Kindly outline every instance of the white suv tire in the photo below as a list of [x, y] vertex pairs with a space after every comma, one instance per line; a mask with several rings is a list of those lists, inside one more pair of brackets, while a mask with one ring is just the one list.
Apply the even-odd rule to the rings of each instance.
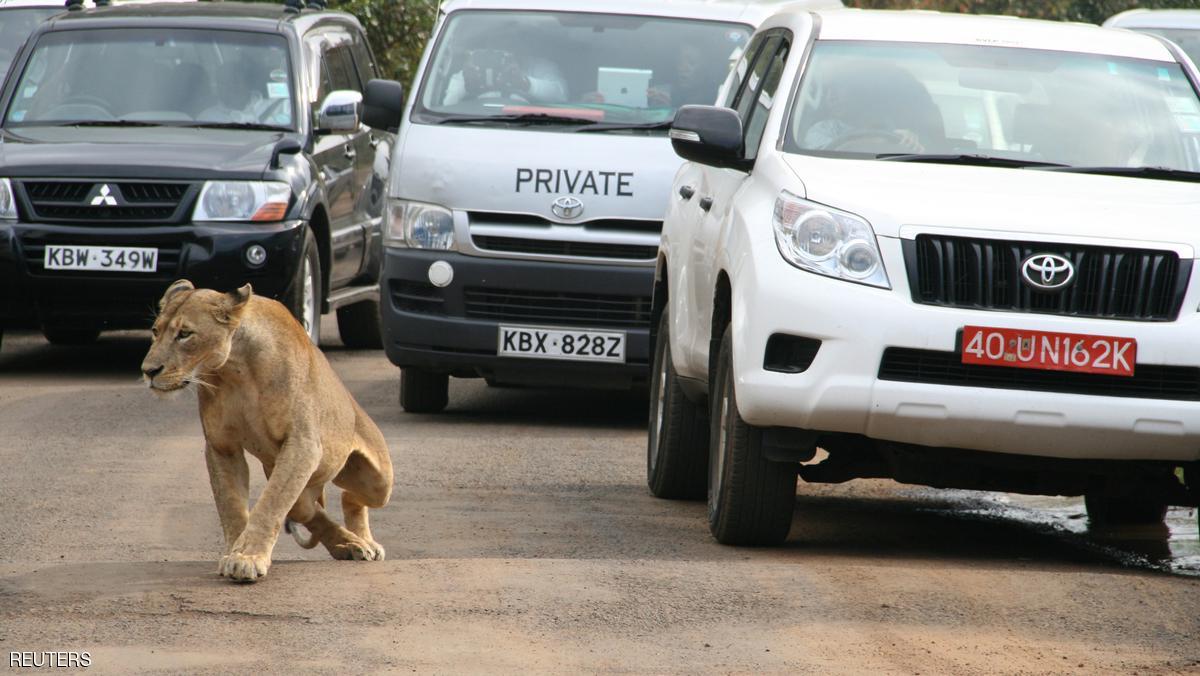
[[658, 325], [650, 387], [650, 428], [647, 451], [647, 483], [652, 494], [659, 498], [670, 499], [699, 500], [705, 498], [707, 477], [709, 422], [704, 407], [688, 400], [679, 383], [679, 377], [673, 365], [670, 341], [668, 312], [664, 310]]

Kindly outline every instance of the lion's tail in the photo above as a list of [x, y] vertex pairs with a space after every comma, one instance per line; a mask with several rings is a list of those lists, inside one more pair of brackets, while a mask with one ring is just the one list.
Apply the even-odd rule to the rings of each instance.
[[304, 549], [312, 549], [318, 544], [318, 540], [315, 534], [309, 533], [308, 538], [304, 539], [297, 527], [298, 525], [290, 519], [285, 518], [284, 526], [284, 530], [292, 535], [297, 544]]

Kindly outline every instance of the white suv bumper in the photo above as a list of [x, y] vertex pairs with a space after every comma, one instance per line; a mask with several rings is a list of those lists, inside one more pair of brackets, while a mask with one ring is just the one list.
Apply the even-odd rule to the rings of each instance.
[[[1065, 458], [1192, 461], [1200, 458], [1200, 402], [946, 385], [879, 379], [883, 351], [889, 347], [954, 352], [959, 331], [967, 325], [1130, 337], [1137, 340], [1137, 363], [1200, 368], [1200, 313], [1195, 312], [1199, 290], [1193, 275], [1178, 321], [1162, 323], [1084, 319], [1048, 315], [966, 310], [922, 305], [912, 302], [899, 239], [879, 238], [893, 290], [877, 289], [824, 277], [791, 267], [776, 252], [758, 251], [742, 259], [733, 284], [733, 329], [737, 400], [741, 414], [751, 424], [867, 435], [872, 438], [932, 446]], [[821, 340], [821, 345], [811, 366], [803, 373], [787, 374], [763, 369], [766, 340], [776, 332]]]

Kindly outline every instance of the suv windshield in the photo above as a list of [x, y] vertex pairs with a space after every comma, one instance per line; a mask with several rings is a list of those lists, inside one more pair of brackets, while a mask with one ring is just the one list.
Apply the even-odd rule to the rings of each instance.
[[1007, 161], [1017, 165], [1067, 165], [1073, 167], [1154, 167], [1185, 171], [1200, 170], [1200, 100], [1179, 64], [1081, 53], [978, 46], [832, 41], [816, 45], [787, 128], [786, 151], [840, 157], [912, 159], [927, 155]]
[[259, 33], [209, 30], [153, 29], [102, 29], [49, 32], [41, 37], [23, 72], [6, 116], [6, 126], [125, 123], [179, 124], [234, 123], [292, 128], [294, 122], [287, 41], [282, 36]]
[[7, 72], [16, 53], [40, 22], [63, 11], [62, 7], [56, 8], [0, 8], [0, 83]]
[[671, 119], [681, 104], [713, 104], [733, 59], [740, 55], [751, 30], [738, 24], [664, 18], [582, 13], [517, 11], [460, 11], [451, 15], [434, 51], [419, 100], [417, 122], [444, 122], [555, 124], [567, 117], [583, 125], [659, 125]]

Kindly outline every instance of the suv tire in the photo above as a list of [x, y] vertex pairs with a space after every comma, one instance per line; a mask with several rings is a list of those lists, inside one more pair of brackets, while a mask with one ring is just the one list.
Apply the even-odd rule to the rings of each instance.
[[320, 313], [322, 282], [322, 273], [316, 240], [310, 228], [306, 227], [300, 264], [284, 298], [284, 304], [305, 330], [314, 345], [319, 345], [321, 312]]
[[79, 346], [92, 344], [97, 340], [101, 332], [99, 329], [89, 328], [46, 326], [43, 329], [43, 334], [47, 341], [54, 345], [65, 346]]
[[730, 545], [777, 545], [785, 540], [789, 532], [795, 505], [798, 468], [794, 464], [768, 461], [761, 453], [761, 432], [743, 420], [738, 410], [735, 394], [732, 355], [732, 328], [727, 325], [722, 338], [713, 381], [710, 386], [712, 404], [708, 482], [708, 514], [710, 531], [719, 543]]
[[434, 413], [442, 411], [448, 405], [448, 374], [437, 373], [414, 367], [401, 368], [400, 405], [409, 413]]
[[1087, 494], [1085, 498], [1085, 505], [1090, 526], [1100, 526], [1135, 525], [1150, 526], [1164, 523], [1168, 506], [1151, 500], [1134, 498], [1121, 498], [1103, 495]]
[[689, 401], [679, 384], [679, 377], [673, 366], [669, 332], [669, 316], [664, 309], [658, 325], [649, 395], [649, 415], [650, 427], [647, 450], [647, 481], [651, 493], [658, 498], [696, 500], [704, 498], [706, 491], [708, 456], [709, 423], [704, 407]]
[[379, 349], [383, 347], [380, 319], [380, 305], [378, 301], [365, 301], [337, 308], [337, 322], [340, 336], [345, 347], [352, 349]]

